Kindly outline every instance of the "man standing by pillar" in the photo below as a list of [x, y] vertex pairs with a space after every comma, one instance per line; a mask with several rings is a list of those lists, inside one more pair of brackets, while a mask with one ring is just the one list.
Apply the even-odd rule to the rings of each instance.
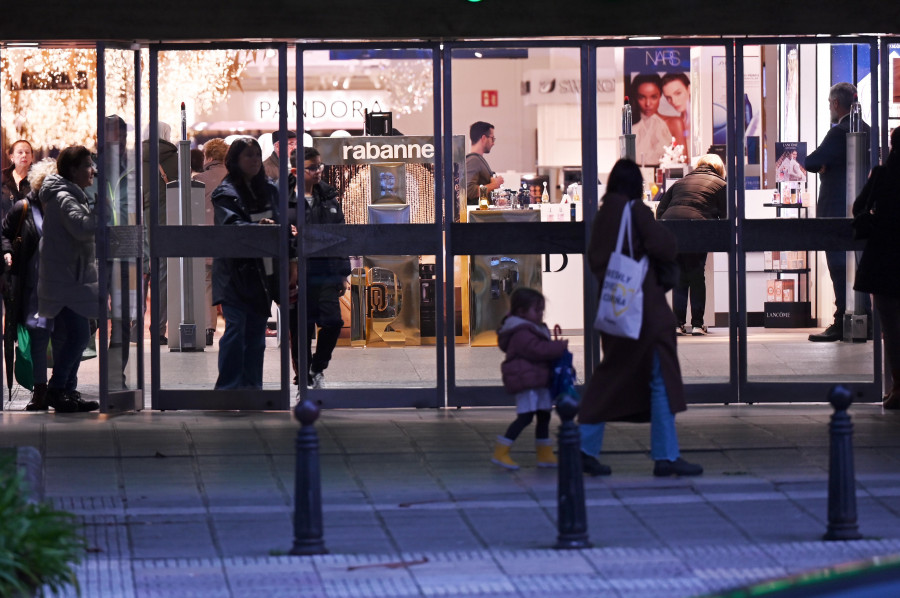
[[[340, 304], [340, 299], [348, 288], [347, 277], [351, 271], [349, 257], [314, 257], [308, 259], [306, 280], [307, 314], [307, 329], [308, 385], [313, 388], [324, 388], [324, 371], [327, 367], [343, 326]], [[315, 148], [305, 147], [304, 152], [304, 220], [306, 225], [345, 223], [338, 191], [321, 180], [324, 167], [320, 154]], [[315, 355], [311, 352], [313, 336], [317, 338]]]
[[[831, 121], [833, 125], [817, 149], [807, 156], [805, 165], [806, 171], [819, 174], [820, 182], [816, 212], [817, 217], [846, 218], [848, 214], [846, 191], [847, 181], [847, 134], [850, 128], [849, 117], [852, 104], [857, 101], [857, 90], [851, 83], [841, 82], [831, 87], [828, 98]], [[833, 285], [836, 306], [833, 323], [820, 333], [809, 335], [809, 340], [815, 342], [833, 342], [843, 339], [843, 317], [847, 307], [846, 300], [846, 251], [825, 251], [826, 262]], [[864, 294], [864, 310], [869, 316], [868, 323], [870, 332], [872, 328], [870, 298]], [[870, 126], [861, 121], [860, 131], [869, 134]]]
[[467, 205], [478, 205], [480, 196], [480, 186], [484, 186], [488, 192], [498, 189], [504, 182], [503, 177], [494, 175], [484, 156], [490, 152], [496, 141], [493, 125], [482, 121], [478, 121], [471, 125], [470, 130], [471, 152], [466, 156], [467, 194]]

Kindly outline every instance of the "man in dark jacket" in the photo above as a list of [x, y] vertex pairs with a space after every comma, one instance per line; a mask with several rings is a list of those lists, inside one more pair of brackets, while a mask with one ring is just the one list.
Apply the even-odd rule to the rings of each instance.
[[[724, 164], [716, 154], [706, 154], [699, 159], [696, 168], [683, 179], [670, 186], [661, 199], [656, 213], [658, 219], [685, 219], [692, 220], [727, 218], [727, 193]], [[681, 334], [705, 335], [707, 331], [704, 321], [706, 297], [705, 272], [708, 253], [679, 253], [676, 259], [680, 268], [680, 280], [673, 290], [673, 310], [678, 321], [677, 332]], [[686, 325], [688, 299], [691, 305], [691, 321], [690, 330]]]
[[[347, 277], [351, 272], [349, 257], [309, 258], [307, 265], [307, 353], [309, 368], [307, 384], [313, 388], [324, 388], [324, 371], [327, 367], [343, 326], [339, 299], [347, 291]], [[338, 191], [321, 180], [324, 167], [320, 154], [315, 148], [307, 147], [304, 152], [304, 221], [306, 225], [327, 224], [341, 224], [345, 222]], [[319, 328], [315, 355], [311, 347], [317, 324]]]
[[[176, 146], [170, 141], [171, 126], [159, 120], [158, 125], [159, 149], [159, 163], [155, 165], [151, 164], [149, 130], [145, 132], [145, 138], [142, 143], [142, 185], [145, 233], [144, 240], [144, 296], [148, 297], [151, 267], [149, 255], [150, 241], [149, 227], [151, 203], [151, 176], [156, 176], [158, 180], [158, 206], [159, 224], [163, 225], [167, 223], [166, 184], [178, 179], [178, 154]], [[159, 262], [159, 321], [157, 331], [160, 345], [167, 345], [167, 260], [162, 258]], [[136, 341], [136, 331], [132, 331], [132, 339]], [[143, 308], [146, 312], [146, 303]]]
[[[857, 99], [857, 89], [850, 83], [842, 82], [833, 86], [829, 93], [829, 104], [831, 121], [834, 125], [828, 132], [819, 147], [807, 156], [805, 166], [807, 172], [819, 173], [820, 183], [816, 211], [817, 217], [843, 218], [848, 216], [846, 189], [847, 182], [846, 159], [846, 144], [851, 106]], [[821, 333], [809, 335], [809, 340], [815, 342], [831, 342], [841, 340], [843, 336], [843, 317], [846, 310], [846, 251], [826, 251], [825, 256], [834, 291], [836, 308], [833, 323]], [[863, 300], [865, 313], [870, 315], [868, 319], [870, 331], [872, 324], [870, 299], [866, 293]], [[869, 125], [862, 121], [860, 130], [869, 135]]]

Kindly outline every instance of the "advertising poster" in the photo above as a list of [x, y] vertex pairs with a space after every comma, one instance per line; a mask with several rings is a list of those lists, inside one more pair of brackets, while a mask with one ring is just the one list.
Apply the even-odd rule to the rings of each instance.
[[889, 118], [900, 118], [900, 44], [890, 46], [890, 51], [892, 72], [891, 83], [892, 87], [891, 92], [892, 101], [889, 108]]
[[776, 182], [801, 182], [807, 180], [807, 172], [804, 166], [807, 153], [807, 146], [806, 142], [776, 142], [775, 147], [777, 158], [775, 164]]
[[632, 108], [633, 132], [636, 137], [636, 156], [638, 163], [644, 166], [655, 166], [659, 164], [665, 147], [671, 145], [674, 137], [677, 145], [683, 146], [682, 155], [689, 158], [691, 133], [691, 102], [690, 47], [642, 47], [624, 49], [625, 93]]
[[[744, 113], [745, 139], [748, 164], [759, 164], [759, 140], [761, 133], [762, 98], [761, 89], [761, 62], [759, 56], [745, 55], [744, 60], [744, 96], [742, 105]], [[727, 78], [726, 57], [716, 55], [712, 60], [712, 106], [713, 144], [726, 144], [728, 119], [727, 100]]]

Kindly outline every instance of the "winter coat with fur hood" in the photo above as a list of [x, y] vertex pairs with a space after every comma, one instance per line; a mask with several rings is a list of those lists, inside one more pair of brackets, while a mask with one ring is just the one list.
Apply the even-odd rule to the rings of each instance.
[[498, 342], [500, 349], [506, 353], [506, 358], [501, 365], [502, 380], [507, 393], [514, 394], [531, 389], [549, 387], [553, 364], [567, 349], [567, 342], [551, 340], [549, 328], [544, 324], [537, 324], [514, 315], [508, 315], [498, 330]]

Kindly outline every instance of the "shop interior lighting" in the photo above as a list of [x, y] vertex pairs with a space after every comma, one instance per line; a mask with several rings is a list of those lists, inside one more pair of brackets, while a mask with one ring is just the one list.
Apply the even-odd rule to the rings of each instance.
[[659, 36], [634, 36], [627, 38], [631, 41], [652, 41], [659, 40], [662, 38]]
[[[29, 88], [1, 94], [3, 125], [18, 138], [28, 139], [36, 147], [48, 148], [82, 144], [88, 147], [96, 146], [96, 72], [97, 56], [95, 50], [79, 49], [40, 49], [31, 47], [12, 49], [0, 54], [1, 86], [8, 90], [16, 81], [20, 86], [23, 73], [29, 73]], [[255, 52], [205, 51], [168, 51], [159, 53], [159, 120], [173, 125], [179, 122], [181, 98], [191, 98], [191, 108], [194, 114], [204, 114], [228, 97], [232, 84], [240, 88], [240, 78], [247, 64], [257, 59]], [[127, 122], [134, 113], [134, 59], [132, 50], [110, 50], [106, 50], [106, 114], [120, 114]], [[149, 49], [141, 52], [142, 71], [141, 92], [143, 98], [149, 97]], [[59, 84], [84, 77], [86, 87]]]

